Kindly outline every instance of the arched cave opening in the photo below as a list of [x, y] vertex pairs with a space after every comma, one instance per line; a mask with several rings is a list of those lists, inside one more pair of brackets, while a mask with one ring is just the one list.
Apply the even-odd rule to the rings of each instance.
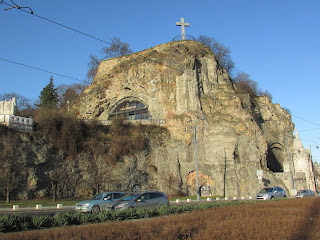
[[145, 120], [152, 119], [152, 118], [149, 111], [148, 112], [148, 107], [138, 99], [134, 98], [127, 98], [122, 100], [115, 104], [113, 109], [109, 115], [109, 120], [111, 120], [115, 118], [122, 118], [126, 120]]
[[276, 153], [283, 150], [279, 149], [280, 148], [273, 148], [269, 147], [268, 149], [267, 158], [267, 166], [270, 171], [275, 172], [283, 172], [283, 167], [278, 158], [276, 155], [280, 155]]

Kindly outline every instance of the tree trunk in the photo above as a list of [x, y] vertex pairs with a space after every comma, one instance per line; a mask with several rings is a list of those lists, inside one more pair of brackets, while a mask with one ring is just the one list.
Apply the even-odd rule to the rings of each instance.
[[52, 183], [52, 200], [55, 201], [56, 201], [56, 185], [53, 181]]
[[9, 203], [10, 201], [10, 191], [9, 184], [7, 184], [6, 193], [6, 203]]

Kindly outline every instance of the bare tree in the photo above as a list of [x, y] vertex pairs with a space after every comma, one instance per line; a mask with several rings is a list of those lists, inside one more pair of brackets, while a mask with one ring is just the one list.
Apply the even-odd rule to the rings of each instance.
[[120, 38], [116, 37], [114, 37], [113, 36], [111, 45], [108, 47], [104, 47], [102, 50], [103, 54], [104, 52], [105, 58], [106, 58], [121, 57], [119, 56], [127, 55], [133, 53], [133, 52], [130, 48], [128, 43], [121, 42]]
[[31, 100], [27, 98], [16, 93], [12, 92], [13, 93], [8, 93], [0, 94], [0, 100], [9, 100], [13, 98], [17, 99], [16, 100], [17, 106], [17, 110], [21, 110], [27, 108], [31, 108]]
[[91, 177], [88, 182], [88, 183], [95, 191], [94, 195], [95, 194], [99, 193], [102, 189], [103, 185], [105, 185], [108, 179], [107, 180], [108, 170], [108, 165], [104, 159], [101, 156], [97, 155], [99, 156], [94, 156], [92, 160], [89, 163], [88, 169], [88, 173], [90, 173]]
[[266, 96], [272, 100], [272, 96], [270, 92], [266, 91], [263, 91], [258, 88], [258, 83], [251, 79], [250, 75], [244, 72], [238, 72], [234, 78], [233, 80], [236, 86], [236, 91], [242, 93], [247, 93], [253, 97], [258, 96]]
[[64, 183], [70, 178], [70, 173], [68, 172], [66, 160], [60, 159], [59, 157], [55, 159], [52, 159], [52, 165], [51, 170], [47, 171], [46, 174], [51, 184], [51, 191], [52, 201], [56, 201], [58, 195], [60, 195], [60, 197], [63, 197], [63, 191], [62, 193]]
[[93, 55], [90, 55], [90, 60], [88, 64], [89, 69], [87, 74], [87, 78], [91, 80], [93, 79], [96, 74], [99, 64], [99, 62], [102, 60], [99, 60], [97, 56]]
[[229, 74], [232, 75], [232, 73], [235, 67], [235, 65], [230, 55], [230, 49], [226, 47], [221, 43], [218, 42], [218, 41], [211, 37], [203, 36], [205, 35], [200, 35], [197, 39], [198, 42], [200, 42], [206, 46], [210, 48], [215, 55], [220, 65], [225, 69], [226, 69]]
[[96, 74], [98, 67], [99, 63], [102, 59], [106, 59], [115, 57], [119, 57], [125, 55], [127, 55], [133, 53], [128, 43], [122, 42], [119, 37], [113, 37], [110, 46], [102, 48], [102, 52], [104, 56], [100, 60], [97, 56], [93, 55], [90, 55], [90, 60], [88, 64], [89, 69], [87, 74], [87, 78], [92, 81], [92, 80]]
[[0, 169], [1, 167], [0, 175], [0, 179], [2, 183], [6, 189], [6, 202], [9, 203], [11, 199], [11, 192], [15, 189], [20, 185], [23, 184], [23, 180], [26, 173], [25, 170], [25, 163], [22, 157], [22, 153], [19, 147], [17, 146], [20, 141], [18, 137], [8, 132], [7, 136], [3, 134], [1, 137], [0, 148]]
[[86, 87], [86, 85], [84, 84], [72, 84], [70, 85], [62, 84], [58, 86], [57, 91], [59, 104], [60, 108], [66, 106], [68, 100], [70, 103], [74, 102], [77, 97], [83, 92]]
[[250, 78], [250, 75], [244, 72], [238, 72], [234, 79], [233, 80], [236, 86], [236, 91], [242, 93], [247, 93], [253, 97], [258, 95], [258, 90], [257, 83]]
[[178, 176], [168, 169], [168, 173], [167, 171], [165, 175], [164, 173], [162, 176], [163, 181], [164, 179], [164, 183], [167, 188], [166, 187], [166, 191], [169, 196], [173, 196], [175, 194], [179, 192], [179, 185], [181, 185], [181, 183]]

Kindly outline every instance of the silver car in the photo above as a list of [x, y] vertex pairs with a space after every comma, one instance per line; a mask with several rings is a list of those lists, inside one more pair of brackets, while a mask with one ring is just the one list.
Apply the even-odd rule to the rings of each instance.
[[79, 212], [85, 212], [98, 213], [101, 211], [105, 211], [106, 209], [106, 205], [111, 202], [116, 200], [124, 196], [126, 194], [123, 192], [103, 192], [96, 195], [90, 199], [82, 201], [76, 204], [76, 206], [75, 210]]
[[277, 198], [282, 198], [287, 196], [286, 192], [280, 187], [266, 187], [268, 188], [263, 188], [260, 192], [255, 195], [255, 199], [265, 200]]
[[162, 192], [149, 190], [147, 191], [139, 191], [128, 194], [124, 196], [118, 200], [107, 205], [107, 211], [113, 211], [126, 209], [131, 208], [156, 208], [162, 206], [169, 206], [169, 200], [166, 194]]
[[296, 198], [300, 198], [309, 197], [315, 196], [315, 192], [314, 192], [311, 190], [301, 190], [296, 194]]

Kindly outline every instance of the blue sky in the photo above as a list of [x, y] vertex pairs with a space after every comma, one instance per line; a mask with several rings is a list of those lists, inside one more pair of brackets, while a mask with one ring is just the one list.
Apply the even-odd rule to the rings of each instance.
[[[138, 0], [109, 1], [101, 0], [86, 1], [82, 0], [13, 0], [18, 5], [31, 7], [35, 14], [75, 29], [108, 42], [115, 36], [128, 43], [133, 51], [137, 52], [170, 41], [182, 32], [175, 24], [182, 16], [190, 25], [186, 30], [186, 34], [194, 36], [205, 35], [214, 38], [229, 48], [237, 70], [248, 73], [263, 91], [268, 91], [272, 94], [274, 102], [291, 111], [293, 121], [306, 148], [310, 146], [315, 160], [320, 162], [320, 140], [319, 90], [320, 86], [319, 67], [320, 45], [320, 0], [201, 0], [197, 1], [185, 0], [168, 1]], [[0, 17], [1, 31], [0, 58], [20, 63], [71, 77], [79, 80], [70, 79], [54, 74], [54, 85], [76, 83], [86, 78], [88, 67], [89, 55], [94, 54], [101, 57], [101, 48], [109, 45], [15, 9], [2, 11], [9, 6], [0, 3]], [[51, 74], [0, 60], [0, 93], [15, 92], [36, 101], [42, 89], [49, 81]], [[3, 1], [12, 5], [10, 0]]]

